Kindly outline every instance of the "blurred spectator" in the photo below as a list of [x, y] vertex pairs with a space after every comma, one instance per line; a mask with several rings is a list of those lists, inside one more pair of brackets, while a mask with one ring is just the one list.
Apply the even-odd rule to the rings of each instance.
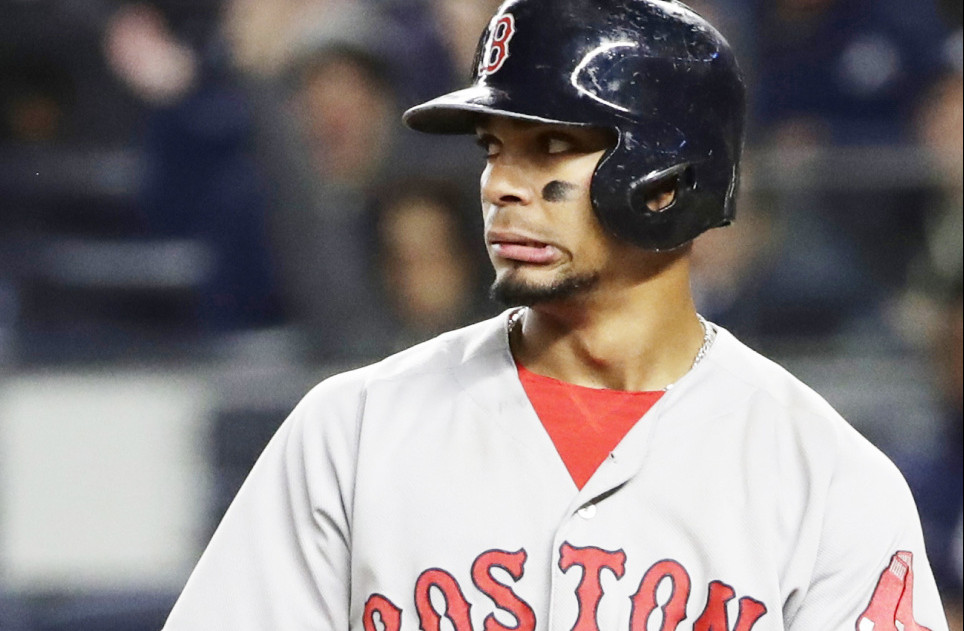
[[120, 8], [112, 17], [106, 29], [105, 47], [108, 61], [115, 72], [135, 94], [151, 105], [160, 106], [172, 104], [184, 98], [200, 79], [198, 75], [200, 61], [194, 51], [186, 44], [178, 40], [169, 27], [163, 14], [150, 4], [132, 4]]
[[758, 37], [756, 55], [755, 114], [760, 126], [784, 137], [788, 134], [774, 131], [783, 127], [803, 129], [825, 142], [862, 144], [896, 142], [902, 140], [918, 92], [942, 66], [942, 43], [949, 30], [941, 22], [935, 1], [929, 0], [909, 4], [891, 0], [754, 0]]
[[962, 266], [964, 222], [964, 188], [961, 183], [964, 172], [964, 150], [962, 114], [964, 110], [964, 82], [960, 73], [952, 73], [939, 78], [923, 96], [916, 120], [916, 137], [922, 152], [923, 173], [927, 174], [930, 186], [919, 202], [925, 225], [923, 244], [910, 260], [909, 272], [904, 289], [894, 299], [891, 312], [891, 325], [900, 336], [914, 347], [922, 347], [930, 339], [938, 318], [938, 309], [933, 297], [962, 276]]
[[[773, 344], [811, 340], [842, 333], [855, 326], [855, 321], [875, 316], [874, 302], [863, 300], [854, 292], [861, 282], [860, 265], [834, 246], [836, 237], [815, 212], [814, 192], [808, 189], [794, 192], [766, 186], [773, 177], [770, 170], [780, 166], [761, 163], [758, 157], [749, 161], [743, 175], [736, 219], [731, 226], [707, 232], [694, 242], [693, 259], [694, 296], [703, 315], [729, 329], [758, 349], [772, 348]], [[750, 163], [759, 165], [756, 172]]]
[[387, 300], [396, 333], [393, 345], [400, 349], [448, 330], [471, 323], [486, 315], [484, 279], [480, 271], [487, 268], [482, 259], [483, 248], [478, 237], [480, 229], [465, 220], [465, 204], [457, 190], [443, 182], [420, 179], [412, 179], [392, 184], [380, 198], [380, 209], [377, 216], [379, 254], [377, 260], [379, 275]]
[[351, 8], [328, 14], [325, 22], [308, 24], [302, 31], [286, 70], [287, 88], [283, 108], [272, 115], [270, 102], [259, 122], [275, 136], [262, 144], [265, 168], [273, 183], [270, 219], [272, 243], [280, 265], [281, 285], [290, 320], [304, 334], [305, 352], [312, 358], [339, 358], [376, 355], [385, 346], [384, 310], [373, 273], [374, 237], [371, 215], [375, 191], [403, 161], [398, 160], [397, 104], [386, 59], [370, 44], [378, 31], [376, 16]]
[[[280, 267], [284, 297], [292, 319], [305, 335], [306, 351], [313, 357], [366, 357], [380, 355], [395, 336], [386, 322], [386, 309], [375, 272], [376, 238], [372, 217], [379, 193], [387, 183], [414, 174], [436, 174], [443, 178], [448, 169], [463, 168], [471, 148], [462, 146], [457, 153], [440, 152], [434, 140], [406, 130], [399, 124], [400, 108], [392, 60], [399, 44], [393, 40], [394, 28], [371, 7], [344, 5], [325, 13], [323, 22], [305, 24], [297, 37], [284, 76], [287, 81], [287, 108], [271, 115], [271, 103], [265, 103], [261, 118], [265, 170], [274, 184], [270, 223]], [[463, 173], [452, 181], [468, 187], [476, 176]]]
[[962, 232], [964, 201], [964, 190], [961, 185], [964, 174], [964, 125], [961, 120], [964, 109], [964, 79], [960, 71], [946, 75], [936, 81], [925, 94], [916, 121], [917, 140], [928, 152], [937, 190], [935, 203], [927, 214], [927, 254], [930, 265], [938, 275], [946, 279], [960, 277], [962, 273]]
[[155, 108], [148, 137], [149, 175], [145, 204], [159, 234], [198, 237], [213, 247], [218, 263], [206, 296], [205, 320], [217, 330], [271, 324], [280, 319], [302, 333], [306, 356], [327, 359], [377, 355], [388, 336], [373, 268], [375, 235], [372, 220], [375, 191], [386, 182], [408, 173], [453, 171], [468, 148], [454, 155], [436, 150], [431, 140], [410, 133], [399, 125], [397, 52], [404, 40], [400, 30], [372, 4], [293, 1], [268, 6], [243, 0], [229, 2], [222, 31], [228, 55], [208, 54], [177, 39], [167, 28], [158, 11], [145, 4], [121, 10], [112, 23], [107, 42], [108, 55], [119, 75]]
[[148, 3], [121, 7], [110, 20], [105, 33], [105, 50], [109, 64], [130, 89], [152, 107], [144, 140], [146, 169], [141, 201], [150, 237], [196, 239], [209, 250], [211, 266], [202, 287], [198, 317], [202, 328], [217, 331], [274, 324], [280, 315], [264, 222], [265, 202], [263, 189], [252, 154], [250, 109], [229, 72], [217, 58], [209, 58], [174, 35], [161, 11]]
[[315, 175], [337, 186], [362, 187], [376, 179], [392, 146], [393, 130], [398, 124], [393, 89], [388, 76], [388, 70], [380, 59], [366, 49], [351, 42], [321, 41], [318, 47], [304, 53], [296, 73], [293, 102]]
[[[825, 152], [834, 145], [883, 145], [907, 142], [920, 90], [946, 67], [942, 44], [950, 31], [942, 22], [935, 2], [929, 0], [909, 6], [890, 0], [781, 0], [755, 3], [758, 34], [754, 108], [758, 141], [778, 155], [786, 156], [783, 168], [803, 175], [780, 204], [794, 239], [787, 242], [787, 256], [825, 271], [824, 294], [844, 298], [841, 306], [851, 310], [850, 322], [863, 321], [863, 330], [878, 329], [878, 317], [860, 317], [881, 312], [889, 294], [903, 287], [909, 258], [923, 247], [925, 214], [919, 191], [875, 178], [876, 162], [885, 158], [869, 151], [854, 157], [851, 178], [862, 186], [837, 187], [818, 175], [806, 181], [803, 164], [822, 147]], [[908, 153], [908, 172], [913, 171], [915, 156]]]

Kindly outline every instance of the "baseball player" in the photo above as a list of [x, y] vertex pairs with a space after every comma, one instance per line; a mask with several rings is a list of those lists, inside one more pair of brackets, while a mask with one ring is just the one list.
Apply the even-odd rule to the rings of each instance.
[[946, 630], [946, 624], [924, 550], [915, 505], [897, 469], [806, 386], [696, 313], [689, 292], [690, 242], [704, 231], [732, 221], [744, 122], [744, 84], [730, 49], [718, 32], [684, 5], [668, 0], [509, 0], [502, 5], [482, 36], [471, 86], [410, 109], [404, 121], [418, 131], [475, 134], [488, 159], [480, 182], [486, 245], [495, 270], [493, 294], [514, 307], [495, 319], [454, 331], [370, 366], [330, 378], [307, 395], [271, 441], [219, 527], [168, 620], [167, 631], [421, 630], [842, 631]]

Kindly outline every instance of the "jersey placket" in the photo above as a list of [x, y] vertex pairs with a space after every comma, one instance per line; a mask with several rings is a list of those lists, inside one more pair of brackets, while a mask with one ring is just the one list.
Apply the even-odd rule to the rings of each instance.
[[[619, 493], [624, 485], [642, 472], [653, 433], [664, 410], [672, 401], [674, 393], [668, 392], [626, 435], [600, 466], [567, 508], [566, 516], [554, 534], [550, 583], [549, 614], [547, 629], [600, 628], [596, 616], [596, 609], [605, 594], [596, 587], [605, 580], [602, 573], [612, 572], [617, 579], [621, 577], [627, 559], [622, 549], [610, 550], [585, 549], [580, 546], [593, 545], [599, 540], [594, 534], [607, 519], [618, 518]], [[577, 621], [591, 626], [586, 627], [578, 626]]]

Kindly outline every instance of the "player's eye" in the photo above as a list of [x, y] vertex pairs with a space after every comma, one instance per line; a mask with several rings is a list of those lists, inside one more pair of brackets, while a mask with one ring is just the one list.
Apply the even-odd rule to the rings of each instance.
[[560, 137], [551, 137], [547, 139], [546, 151], [550, 154], [556, 154], [565, 153], [572, 150], [575, 145], [568, 139]]
[[478, 146], [482, 148], [485, 153], [486, 157], [490, 158], [498, 155], [499, 147], [499, 143], [490, 136], [486, 135], [479, 135], [475, 141]]

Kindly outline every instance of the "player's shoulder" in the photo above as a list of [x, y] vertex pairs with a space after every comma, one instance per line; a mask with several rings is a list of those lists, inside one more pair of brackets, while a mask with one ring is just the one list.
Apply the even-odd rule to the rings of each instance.
[[789, 409], [799, 409], [830, 418], [840, 417], [823, 397], [777, 362], [750, 348], [723, 327], [717, 327], [717, 337], [711, 350], [704, 361], [713, 366], [713, 378], [725, 384], [729, 390]]
[[494, 357], [504, 359], [508, 352], [507, 333], [507, 313], [453, 330], [394, 354], [367, 368], [367, 376], [370, 381], [416, 378], [421, 375], [448, 372], [459, 367], [478, 362], [485, 362]]
[[748, 347], [725, 329], [720, 328], [713, 352], [707, 356], [710, 388], [729, 401], [720, 408], [738, 408], [740, 415], [777, 426], [776, 430], [795, 435], [803, 443], [808, 444], [828, 455], [846, 453], [877, 469], [894, 469], [889, 460], [853, 427], [823, 396], [775, 361]]
[[401, 351], [374, 363], [331, 376], [315, 386], [306, 398], [317, 399], [343, 398], [347, 396], [356, 396], [384, 383], [403, 384], [413, 384], [420, 381], [444, 378], [458, 378], [461, 373], [493, 369], [497, 363], [504, 363], [509, 355], [506, 330], [507, 314], [501, 315], [447, 332]]

